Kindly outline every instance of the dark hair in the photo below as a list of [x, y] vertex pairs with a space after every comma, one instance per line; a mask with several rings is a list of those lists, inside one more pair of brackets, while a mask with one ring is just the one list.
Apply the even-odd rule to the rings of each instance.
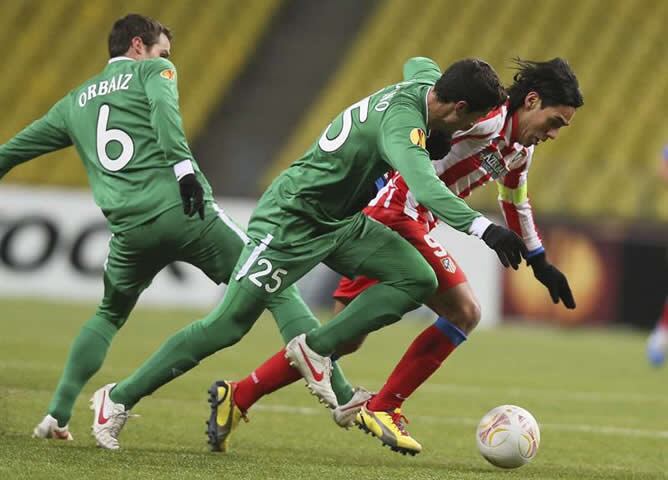
[[517, 71], [513, 77], [513, 83], [508, 89], [510, 99], [509, 106], [509, 112], [513, 112], [523, 105], [525, 97], [529, 92], [534, 91], [540, 95], [542, 107], [561, 105], [571, 106], [577, 108], [584, 104], [583, 97], [579, 89], [578, 80], [568, 63], [563, 59], [558, 57], [548, 61], [542, 62], [524, 60], [517, 58], [513, 59], [514, 67]]
[[149, 47], [157, 43], [161, 34], [164, 34], [168, 39], [172, 40], [172, 35], [170, 30], [159, 22], [149, 17], [137, 14], [129, 14], [124, 17], [117, 20], [114, 24], [108, 38], [108, 46], [109, 54], [111, 58], [125, 54], [131, 46], [131, 42], [134, 37], [140, 37], [146, 46]]
[[479, 59], [466, 59], [455, 62], [448, 67], [434, 86], [434, 91], [440, 101], [444, 103], [462, 101], [467, 101], [469, 112], [485, 111], [501, 105], [506, 99], [506, 92], [502, 86], [497, 74], [489, 64]]

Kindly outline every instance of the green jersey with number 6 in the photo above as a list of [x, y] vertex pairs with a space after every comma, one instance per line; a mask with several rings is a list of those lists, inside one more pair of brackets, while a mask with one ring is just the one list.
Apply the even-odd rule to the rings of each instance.
[[205, 199], [212, 199], [211, 189], [192, 156], [185, 137], [178, 105], [177, 77], [174, 65], [164, 58], [137, 61], [123, 56], [111, 59], [103, 71], [70, 92], [52, 107], [46, 115], [32, 123], [8, 142], [0, 146], [0, 178], [15, 165], [46, 153], [74, 144], [84, 164], [95, 201], [107, 218], [111, 231], [116, 233], [135, 227], [180, 204], [179, 186], [173, 170], [174, 165], [185, 160], [191, 160], [198, 179], [204, 189]]
[[[366, 206], [373, 193], [374, 181], [391, 169], [399, 170], [418, 201], [447, 223], [460, 230], [467, 231], [475, 219], [481, 215], [452, 193], [437, 177], [425, 147], [428, 120], [427, 95], [441, 75], [438, 65], [428, 58], [417, 57], [409, 60], [404, 67], [404, 81], [387, 87], [352, 105], [339, 114], [302, 158], [298, 160], [278, 176], [260, 201], [253, 218], [271, 218], [275, 204], [285, 211], [292, 212], [327, 229], [336, 229], [349, 217]], [[252, 219], [248, 232], [258, 240], [262, 232], [255, 234]]]

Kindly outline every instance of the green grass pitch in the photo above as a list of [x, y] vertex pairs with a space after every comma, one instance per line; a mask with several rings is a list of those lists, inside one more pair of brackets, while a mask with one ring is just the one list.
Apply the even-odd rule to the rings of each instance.
[[[0, 302], [2, 333], [0, 337], [0, 478], [97, 479], [200, 479], [543, 479], [668, 479], [668, 369], [650, 369], [644, 358], [644, 335], [600, 330], [560, 330], [512, 327], [477, 332], [405, 405], [404, 412], [411, 422], [408, 430], [423, 444], [424, 452], [414, 458], [399, 456], [356, 429], [348, 431], [337, 428], [328, 414], [299, 382], [261, 401], [232, 438], [232, 451], [227, 454], [209, 454], [205, 443], [206, 391], [213, 379], [242, 377], [280, 347], [279, 335], [270, 317], [264, 317], [240, 344], [214, 356], [139, 404], [121, 436], [122, 450], [114, 453], [96, 448], [90, 433], [91, 416], [87, 400], [97, 387], [127, 375], [170, 334], [203, 312], [137, 309], [116, 339], [106, 363], [78, 400], [71, 426], [76, 441], [57, 443], [29, 438], [32, 428], [43, 415], [65, 359], [67, 349], [82, 322], [92, 313], [92, 306], [76, 306], [27, 301]], [[508, 402], [530, 409], [541, 425], [542, 443], [534, 463], [514, 471], [501, 471], [486, 463], [477, 453], [473, 434], [478, 420], [489, 408]], [[425, 324], [406, 321], [373, 334], [361, 352], [341, 362], [351, 382], [376, 390], [411, 340]]]

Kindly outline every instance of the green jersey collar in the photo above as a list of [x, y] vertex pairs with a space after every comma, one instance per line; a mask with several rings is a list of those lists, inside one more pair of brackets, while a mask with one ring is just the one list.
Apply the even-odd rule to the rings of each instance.
[[129, 57], [123, 56], [117, 56], [119, 57], [114, 57], [109, 60], [108, 63], [109, 64], [114, 63], [120, 61], [135, 61], [135, 60]]

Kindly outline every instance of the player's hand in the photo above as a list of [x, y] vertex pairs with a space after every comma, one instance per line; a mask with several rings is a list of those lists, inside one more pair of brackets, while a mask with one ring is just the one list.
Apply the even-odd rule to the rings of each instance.
[[527, 261], [532, 268], [536, 279], [546, 286], [552, 299], [553, 303], [558, 304], [560, 299], [564, 305], [569, 309], [574, 309], [576, 305], [574, 298], [567, 280], [566, 276], [553, 265], [547, 262], [545, 253], [543, 252], [530, 258]]
[[500, 260], [504, 267], [512, 266], [513, 269], [517, 270], [521, 262], [522, 258], [526, 258], [528, 252], [523, 240], [514, 232], [501, 226], [494, 224], [490, 224], [483, 234], [482, 239], [491, 249], [495, 250]]
[[204, 220], [204, 202], [203, 198], [204, 194], [203, 189], [201, 185], [194, 174], [191, 173], [182, 177], [179, 181], [179, 186], [183, 204], [184, 212], [187, 216], [191, 217], [196, 213], [198, 213], [200, 218]]

